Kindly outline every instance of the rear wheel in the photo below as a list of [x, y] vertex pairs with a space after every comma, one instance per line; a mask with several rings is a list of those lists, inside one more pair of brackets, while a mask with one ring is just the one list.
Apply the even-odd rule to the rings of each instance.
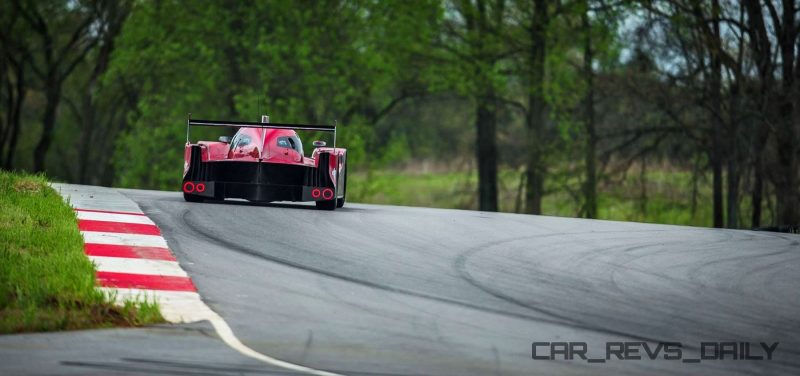
[[338, 208], [342, 208], [345, 204], [346, 199], [347, 181], [347, 170], [345, 167], [344, 176], [344, 183], [342, 187], [343, 193], [341, 198], [337, 198], [336, 203], [337, 201], [336, 207]]
[[183, 194], [185, 201], [190, 202], [203, 202], [204, 200], [204, 198], [199, 196], [194, 195], [185, 193], [183, 193]]

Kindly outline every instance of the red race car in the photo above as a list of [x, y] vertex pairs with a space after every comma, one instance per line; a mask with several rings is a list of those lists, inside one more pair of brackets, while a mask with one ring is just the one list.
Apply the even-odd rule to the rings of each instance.
[[[314, 201], [318, 209], [329, 210], [344, 207], [346, 192], [346, 149], [336, 147], [336, 125], [314, 125], [269, 123], [268, 117], [264, 116], [261, 123], [188, 119], [182, 192], [186, 201], [201, 202], [207, 199], [222, 200], [229, 198], [238, 198], [256, 202], [289, 201]], [[194, 126], [231, 127], [239, 128], [233, 138], [221, 136], [218, 142], [200, 141], [195, 144], [189, 142], [190, 128]], [[310, 158], [304, 155], [303, 146], [296, 130], [320, 131], [333, 133], [333, 148], [326, 147], [324, 141], [313, 141], [314, 150]]]

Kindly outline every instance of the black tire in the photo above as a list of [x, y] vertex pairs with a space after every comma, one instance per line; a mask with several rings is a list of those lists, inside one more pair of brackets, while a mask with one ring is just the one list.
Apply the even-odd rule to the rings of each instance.
[[200, 203], [204, 202], [204, 198], [199, 196], [183, 193], [183, 194], [185, 201], [190, 202], [195, 202]]
[[316, 201], [316, 208], [319, 210], [325, 210], [332, 211], [336, 209], [337, 205], [337, 200], [333, 200], [321, 201]]
[[[341, 198], [337, 198], [336, 203], [336, 208], [342, 208], [345, 204], [346, 199], [347, 183], [347, 169], [345, 166], [344, 179], [344, 183], [342, 187], [343, 191], [342, 197]], [[346, 162], [346, 158], [345, 161]], [[345, 164], [346, 167], [346, 163]]]

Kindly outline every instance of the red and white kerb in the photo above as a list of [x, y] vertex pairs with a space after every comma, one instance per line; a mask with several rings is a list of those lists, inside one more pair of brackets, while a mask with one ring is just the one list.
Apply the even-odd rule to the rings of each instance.
[[150, 290], [195, 292], [196, 288], [188, 276], [179, 265], [167, 246], [158, 227], [147, 217], [141, 213], [119, 212], [77, 209], [78, 225], [85, 239], [85, 253], [97, 266], [97, 284], [102, 287]]

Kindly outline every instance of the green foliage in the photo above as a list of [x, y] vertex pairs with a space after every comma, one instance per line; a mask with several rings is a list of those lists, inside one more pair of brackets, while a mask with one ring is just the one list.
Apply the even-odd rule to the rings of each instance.
[[[208, 19], [214, 15], [213, 7], [185, 7], [180, 1], [141, 3], [130, 17], [119, 40], [106, 81], [122, 80], [135, 85], [140, 93], [136, 109], [128, 115], [129, 129], [119, 138], [114, 159], [118, 182], [122, 186], [166, 189], [177, 186], [181, 176], [185, 123], [188, 113], [193, 112], [195, 117], [211, 117], [225, 107], [224, 99], [218, 93], [227, 89], [222, 84], [224, 53], [211, 45], [224, 39], [222, 32], [196, 20]], [[208, 38], [196, 38], [205, 34]]]
[[337, 136], [341, 139], [337, 140], [337, 145], [343, 145], [347, 150], [347, 163], [351, 169], [370, 168], [370, 156], [368, 153], [368, 145], [374, 142], [374, 134], [372, 128], [361, 123], [357, 122], [352, 124], [340, 127]]
[[95, 288], [95, 270], [83, 251], [83, 241], [79, 232], [74, 212], [48, 184], [43, 176], [20, 175], [7, 172], [0, 172], [0, 268], [0, 333], [73, 329], [117, 325], [127, 326], [153, 323], [163, 321], [155, 304], [127, 302], [123, 307], [114, 306], [105, 294]]
[[382, 154], [378, 160], [378, 167], [387, 167], [393, 164], [401, 163], [409, 160], [411, 156], [409, 154], [410, 147], [406, 135], [401, 133], [399, 133], [390, 138], [390, 139]]
[[[709, 149], [708, 49], [695, 13], [682, 11], [683, 2], [662, 3], [577, 1], [335, 0], [192, 1], [166, 0], [103, 3], [104, 20], [114, 19], [109, 10], [121, 10], [124, 27], [116, 39], [100, 41], [64, 84], [53, 145], [47, 157], [50, 176], [72, 182], [176, 190], [181, 177], [186, 116], [253, 121], [268, 113], [275, 122], [339, 122], [338, 147], [347, 147], [351, 172], [380, 175], [376, 170], [398, 168], [426, 160], [463, 169], [475, 168], [476, 130], [478, 104], [495, 118], [501, 175], [500, 205], [504, 210], [517, 205], [515, 189], [527, 164], [541, 166], [549, 195], [562, 196], [563, 200], [545, 201], [545, 214], [581, 214], [573, 205], [552, 205], [547, 202], [582, 202], [589, 137], [584, 110], [589, 89], [594, 93], [597, 181], [627, 185], [622, 176], [628, 163], [644, 156], [684, 168]], [[756, 70], [738, 72], [726, 64], [722, 114], [730, 129], [738, 128], [737, 147], [741, 203], [753, 185], [754, 155], [762, 157], [765, 169], [764, 205], [770, 206], [777, 177], [787, 175], [769, 171], [776, 163], [775, 141], [791, 139], [766, 130], [764, 144], [757, 145], [762, 122], [782, 124], [776, 102], [753, 97], [759, 91], [767, 98], [780, 98], [780, 84], [761, 91]], [[31, 153], [42, 135], [44, 81], [31, 68], [42, 64], [40, 39], [13, 3], [0, 4], [0, 31], [11, 37], [0, 48], [0, 67], [8, 73], [0, 81], [0, 118], [8, 119], [16, 74], [6, 59], [24, 56], [19, 46], [34, 52], [22, 71], [28, 79], [22, 115], [22, 130], [12, 168], [32, 169]], [[75, 25], [94, 2], [48, 0], [44, 2], [19, 2], [49, 11], [47, 21], [62, 45]], [[723, 30], [723, 52], [743, 66], [754, 66], [751, 54], [737, 54], [737, 48], [750, 48], [750, 33], [737, 32], [741, 24]], [[634, 209], [601, 197], [600, 209], [636, 217]], [[232, 130], [193, 129], [191, 141], [216, 139]], [[547, 115], [534, 144], [527, 139], [528, 121]], [[0, 122], [0, 162], [7, 158], [9, 128]], [[587, 40], [591, 41], [593, 85], [589, 88], [584, 61]], [[370, 180], [353, 194], [368, 197], [385, 187]], [[544, 47], [545, 68], [541, 83], [533, 60], [540, 47]], [[325, 135], [301, 132], [309, 155], [311, 139], [333, 140]], [[724, 2], [721, 14], [736, 18], [740, 8]], [[710, 5], [685, 2], [704, 14], [711, 12]], [[451, 196], [443, 195], [435, 206], [453, 206]], [[100, 57], [113, 50], [107, 71]], [[742, 98], [728, 97], [736, 87], [743, 88]], [[89, 180], [83, 165], [74, 161], [89, 158]], [[427, 180], [435, 191], [440, 180], [433, 177]], [[104, 71], [98, 83], [91, 80], [97, 70]], [[529, 108], [538, 104], [541, 93], [543, 112]], [[538, 26], [542, 26], [544, 43], [539, 45]], [[660, 199], [654, 192], [648, 199], [654, 205]]]
[[[180, 179], [186, 114], [201, 118], [228, 118], [255, 121], [262, 112], [281, 122], [332, 122], [337, 119], [341, 125], [339, 145], [348, 146], [350, 162], [361, 166], [374, 151], [368, 148], [375, 140], [370, 117], [356, 114], [374, 112], [390, 100], [398, 78], [409, 73], [404, 67], [410, 60], [407, 54], [399, 53], [394, 46], [413, 42], [408, 34], [419, 31], [407, 24], [415, 14], [424, 16], [431, 9], [402, 2], [392, 3], [364, 1], [344, 2], [308, 2], [302, 6], [282, 1], [246, 3], [164, 1], [140, 3], [125, 26], [107, 80], [123, 80], [137, 85], [140, 95], [136, 109], [129, 116], [130, 127], [120, 139], [115, 158], [118, 184], [128, 187], [175, 188]], [[208, 131], [197, 135], [213, 139], [220, 134]]]

